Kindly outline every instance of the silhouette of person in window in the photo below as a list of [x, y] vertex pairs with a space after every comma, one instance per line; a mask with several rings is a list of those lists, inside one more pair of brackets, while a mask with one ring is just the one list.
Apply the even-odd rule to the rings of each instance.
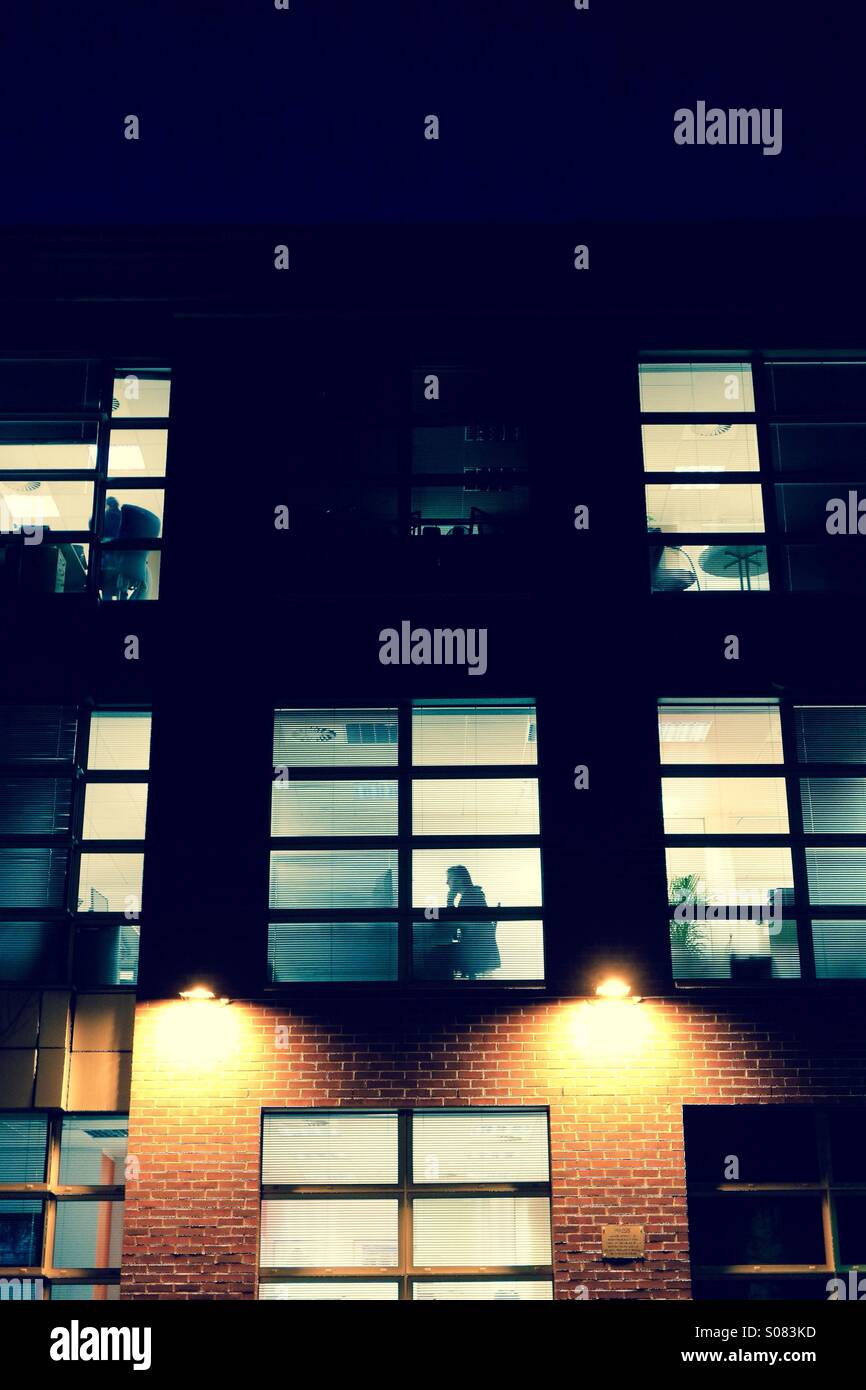
[[[452, 966], [455, 977], [471, 979], [483, 978], [500, 967], [501, 959], [496, 940], [496, 921], [476, 921], [455, 922], [455, 939], [452, 952]], [[448, 891], [446, 905], [450, 908], [487, 908], [487, 901], [482, 887], [474, 883], [466, 866], [459, 865], [448, 868], [446, 876]]]

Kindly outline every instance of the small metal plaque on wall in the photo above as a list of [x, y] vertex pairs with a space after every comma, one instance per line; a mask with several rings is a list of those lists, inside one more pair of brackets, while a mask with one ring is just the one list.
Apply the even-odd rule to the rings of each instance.
[[645, 1257], [645, 1228], [637, 1225], [602, 1225], [602, 1257], [608, 1259], [640, 1259]]

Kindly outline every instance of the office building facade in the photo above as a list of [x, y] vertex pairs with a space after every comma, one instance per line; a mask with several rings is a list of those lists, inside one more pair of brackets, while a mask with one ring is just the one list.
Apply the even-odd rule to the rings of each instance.
[[[545, 269], [502, 310], [499, 260], [485, 269], [471, 238], [449, 249], [451, 271], [412, 279], [412, 300], [381, 247], [368, 285], [327, 279], [328, 247], [301, 237], [312, 269], [297, 293], [266, 262], [267, 238], [237, 237], [208, 250], [166, 240], [155, 273], [119, 238], [113, 277], [92, 249], [38, 295], [27, 274], [10, 309], [0, 369], [0, 1270], [6, 1296], [57, 1299], [461, 1300], [830, 1298], [832, 1281], [865, 1264], [866, 692], [860, 649], [866, 364], [846, 317], [814, 306], [793, 322], [755, 272], [750, 309], [696, 307], [675, 256], [657, 287], [605, 280], [580, 303]], [[396, 261], [407, 275], [423, 249], [405, 240]]]

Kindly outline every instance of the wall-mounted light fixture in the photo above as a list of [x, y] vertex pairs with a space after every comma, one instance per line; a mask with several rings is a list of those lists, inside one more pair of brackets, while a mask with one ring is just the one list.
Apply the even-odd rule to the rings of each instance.
[[207, 985], [198, 982], [179, 992], [180, 998], [188, 1002], [218, 1002], [221, 1006], [225, 1006], [231, 1002], [226, 996], [218, 998], [213, 990]]
[[598, 983], [595, 992], [598, 997], [605, 1000], [616, 1000], [621, 1001], [625, 1000], [636, 1003], [641, 1002], [640, 996], [633, 996], [631, 992], [631, 984], [621, 976], [607, 976]]

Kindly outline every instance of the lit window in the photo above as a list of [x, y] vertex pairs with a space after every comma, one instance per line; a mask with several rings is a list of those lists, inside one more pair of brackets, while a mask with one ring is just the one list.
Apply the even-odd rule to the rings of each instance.
[[[0, 708], [0, 957], [0, 984], [131, 986], [136, 981], [146, 821], [150, 715], [140, 711], [80, 711], [68, 707], [4, 706]], [[68, 973], [72, 945], [72, 976]]]
[[[408, 704], [394, 709], [279, 710], [275, 715], [269, 946], [271, 982], [309, 981], [414, 980], [461, 983], [503, 980], [529, 982], [543, 979], [541, 863], [535, 708], [525, 703], [466, 704], [450, 702]], [[403, 830], [399, 807], [411, 808], [410, 826]]]
[[[0, 1185], [0, 1299], [112, 1299], [118, 1297], [124, 1208], [124, 1190], [128, 1131], [126, 1115], [108, 1113], [49, 1116], [41, 1112], [0, 1112]], [[99, 1271], [98, 1281], [85, 1282], [81, 1279], [83, 1271]]]
[[[743, 982], [785, 978], [866, 979], [866, 850], [850, 840], [866, 832], [866, 778], [858, 774], [866, 757], [866, 712], [861, 707], [792, 705], [754, 701], [661, 702], [659, 714], [663, 809], [673, 974], [681, 982], [715, 979]], [[776, 776], [764, 770], [783, 763]]]
[[547, 1112], [531, 1109], [476, 1109], [455, 1111], [297, 1111], [265, 1113], [263, 1124], [260, 1299], [374, 1300], [435, 1300], [440, 1299], [533, 1300], [552, 1299], [549, 1143]]
[[107, 365], [99, 361], [0, 361], [3, 414], [0, 418], [0, 593], [94, 594], [105, 600], [152, 599], [158, 597], [170, 384], [166, 370], [150, 368], [117, 374], [109, 386]]

